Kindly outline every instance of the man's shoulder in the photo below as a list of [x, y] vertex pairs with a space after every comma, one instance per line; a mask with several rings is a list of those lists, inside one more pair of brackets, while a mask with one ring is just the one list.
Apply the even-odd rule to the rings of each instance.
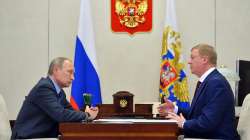
[[30, 93], [33, 94], [31, 93], [35, 93], [39, 92], [40, 89], [53, 90], [54, 92], [54, 87], [52, 82], [48, 77], [46, 78], [42, 77], [38, 82], [32, 89]]
[[226, 80], [222, 74], [217, 70], [215, 69], [214, 71], [210, 73], [206, 79], [206, 81], [214, 83], [217, 83], [221, 81], [225, 81]]
[[53, 84], [51, 80], [47, 77], [46, 78], [42, 77], [38, 82], [36, 85], [36, 87], [44, 86], [53, 87]]

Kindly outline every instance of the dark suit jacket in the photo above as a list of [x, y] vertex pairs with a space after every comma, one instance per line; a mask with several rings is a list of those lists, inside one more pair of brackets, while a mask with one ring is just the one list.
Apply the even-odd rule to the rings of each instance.
[[30, 92], [24, 101], [21, 109], [16, 120], [12, 135], [12, 139], [21, 138], [39, 138], [58, 137], [58, 126], [60, 122], [78, 122], [86, 119], [86, 115], [84, 112], [74, 111], [69, 103], [66, 99], [66, 96], [63, 90], [61, 90], [60, 94], [57, 94], [54, 86], [50, 78], [42, 78], [41, 79]]
[[201, 84], [196, 94], [198, 95], [193, 99], [190, 109], [185, 109], [179, 108], [178, 113], [183, 113], [186, 119], [183, 130], [185, 137], [200, 138], [220, 139], [235, 140], [240, 140], [235, 126], [235, 115], [234, 100], [233, 93], [229, 84], [225, 78], [216, 70], [212, 71]]

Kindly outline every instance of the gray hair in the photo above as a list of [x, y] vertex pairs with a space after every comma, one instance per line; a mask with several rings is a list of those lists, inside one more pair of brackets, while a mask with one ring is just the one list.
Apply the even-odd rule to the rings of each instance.
[[51, 62], [49, 66], [48, 75], [52, 75], [53, 73], [53, 71], [56, 65], [57, 66], [61, 69], [62, 69], [63, 65], [66, 60], [72, 62], [71, 60], [65, 57], [56, 57], [58, 58], [54, 58]]

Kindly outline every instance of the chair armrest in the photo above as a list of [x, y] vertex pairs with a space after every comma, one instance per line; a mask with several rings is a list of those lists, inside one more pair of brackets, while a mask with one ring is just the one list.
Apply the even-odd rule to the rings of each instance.
[[11, 129], [12, 130], [15, 124], [15, 120], [9, 120]]

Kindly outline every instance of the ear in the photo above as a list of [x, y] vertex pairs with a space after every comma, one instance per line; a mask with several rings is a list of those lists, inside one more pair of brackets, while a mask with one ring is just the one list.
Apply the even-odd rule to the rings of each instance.
[[58, 66], [54, 66], [53, 73], [56, 73], [59, 69], [59, 67]]
[[208, 63], [209, 62], [208, 57], [209, 56], [203, 56], [202, 59], [203, 63]]

